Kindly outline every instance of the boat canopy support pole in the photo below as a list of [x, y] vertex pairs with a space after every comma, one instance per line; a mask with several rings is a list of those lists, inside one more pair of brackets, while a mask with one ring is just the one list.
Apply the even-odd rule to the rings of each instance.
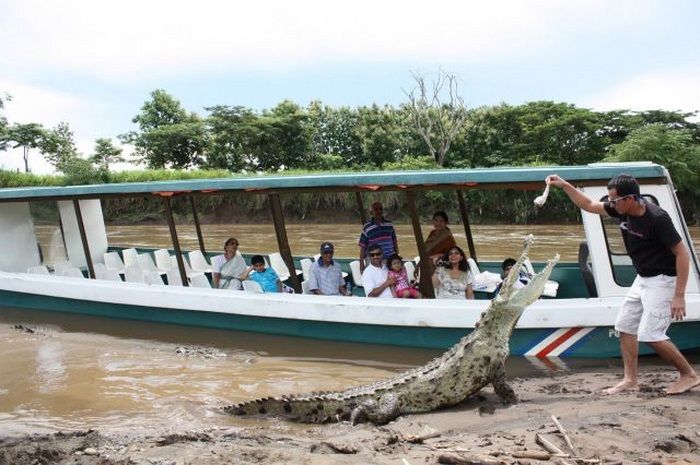
[[200, 249], [203, 254], [207, 254], [206, 253], [202, 232], [195, 201], [194, 196], [190, 195], [189, 198], [190, 203], [194, 222], [195, 226]]
[[355, 195], [359, 213], [360, 213], [360, 220], [362, 225], [363, 225], [367, 222], [366, 211], [363, 204], [362, 193], [360, 192], [355, 192]]
[[[421, 227], [420, 219], [417, 212], [414, 192], [407, 190], [406, 195], [408, 208], [412, 223], [415, 238], [420, 258], [419, 265], [421, 276], [426, 277], [431, 277], [431, 263], [426, 251]], [[434, 298], [434, 290], [432, 284], [432, 279], [420, 279], [420, 291], [424, 297], [430, 298]]]
[[299, 279], [295, 271], [295, 267], [286, 231], [284, 216], [279, 195], [277, 194], [269, 194], [268, 197], [270, 203], [272, 216], [278, 243], [279, 251], [290, 272], [290, 278], [292, 286], [296, 293], [301, 293], [301, 287]]
[[165, 210], [170, 232], [172, 244], [174, 249], [179, 272], [182, 281], [182, 285], [186, 287], [189, 285], [183, 260], [182, 253], [179, 242], [169, 197], [164, 197], [164, 202]]
[[78, 199], [73, 199], [73, 204], [80, 235], [83, 249], [85, 256], [89, 277], [92, 279], [95, 279], [95, 273], [89, 245], [88, 241], [85, 227], [80, 206]]
[[474, 241], [470, 226], [468, 212], [464, 195], [463, 191], [456, 190], [461, 217], [463, 224], [468, 245], [469, 253], [470, 257], [477, 261]]

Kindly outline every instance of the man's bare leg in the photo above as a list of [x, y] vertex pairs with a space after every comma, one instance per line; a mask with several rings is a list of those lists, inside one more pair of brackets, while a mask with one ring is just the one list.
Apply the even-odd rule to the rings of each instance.
[[636, 390], [638, 387], [637, 375], [638, 353], [639, 352], [638, 345], [637, 336], [632, 334], [620, 333], [620, 343], [624, 369], [623, 380], [614, 386], [604, 390], [603, 393], [608, 394], [614, 394], [628, 390]]
[[664, 390], [668, 394], [680, 394], [686, 392], [695, 387], [700, 386], [700, 376], [694, 370], [687, 360], [677, 348], [670, 340], [656, 342], [647, 343], [656, 351], [658, 355], [677, 369], [679, 373], [679, 379], [672, 385]]

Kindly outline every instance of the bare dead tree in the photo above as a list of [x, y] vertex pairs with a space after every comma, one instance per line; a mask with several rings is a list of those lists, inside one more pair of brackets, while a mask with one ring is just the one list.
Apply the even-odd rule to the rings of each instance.
[[444, 165], [446, 155], [454, 138], [466, 122], [467, 114], [464, 102], [458, 91], [458, 80], [455, 75], [440, 71], [437, 78], [432, 84], [431, 93], [428, 89], [424, 77], [418, 73], [412, 72], [416, 85], [410, 92], [404, 91], [409, 100], [413, 122], [421, 137], [425, 142], [432, 157], [440, 166]]

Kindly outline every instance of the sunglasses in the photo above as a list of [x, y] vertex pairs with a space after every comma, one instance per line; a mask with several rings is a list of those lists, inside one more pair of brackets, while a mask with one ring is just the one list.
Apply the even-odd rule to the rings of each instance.
[[617, 204], [619, 202], [625, 199], [633, 197], [632, 198], [636, 197], [636, 195], [634, 194], [629, 194], [624, 196], [623, 196], [616, 199], [609, 199], [609, 202], [611, 206], [615, 207]]
[[380, 252], [376, 252], [374, 253], [369, 253], [370, 258], [371, 257], [382, 256], [382, 253]]

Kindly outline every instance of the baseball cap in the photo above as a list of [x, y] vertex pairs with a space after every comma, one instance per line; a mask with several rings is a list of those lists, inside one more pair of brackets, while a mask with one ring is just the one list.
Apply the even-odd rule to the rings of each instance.
[[334, 251], [334, 247], [332, 243], [328, 242], [323, 242], [320, 248], [321, 255], [322, 254], [326, 252], [332, 252]]

